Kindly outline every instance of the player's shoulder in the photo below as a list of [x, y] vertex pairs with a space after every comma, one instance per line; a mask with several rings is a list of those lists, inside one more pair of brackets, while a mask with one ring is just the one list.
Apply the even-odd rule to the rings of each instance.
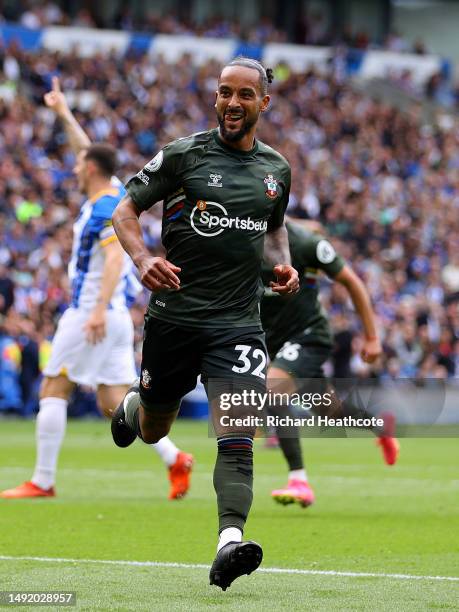
[[290, 219], [286, 223], [287, 230], [290, 244], [299, 248], [305, 253], [307, 253], [311, 256], [315, 256], [323, 263], [328, 263], [328, 260], [334, 250], [327, 238], [321, 233], [313, 231]]
[[172, 173], [180, 172], [181, 169], [193, 166], [197, 159], [203, 156], [210, 146], [213, 139], [212, 131], [194, 133], [188, 136], [182, 137], [172, 141], [165, 145], [149, 163], [145, 166], [144, 170], [151, 172], [157, 172], [163, 165], [166, 172]]
[[326, 236], [318, 232], [312, 231], [303, 227], [299, 224], [291, 221], [286, 222], [290, 246], [293, 252], [299, 253], [304, 261], [305, 265], [312, 265], [325, 270], [329, 275], [331, 270], [330, 265], [335, 266], [334, 274], [339, 270], [335, 267], [342, 265], [342, 259]]
[[163, 150], [165, 154], [181, 153], [182, 154], [196, 148], [208, 146], [213, 139], [212, 130], [197, 132], [184, 137], [179, 138], [171, 142], [164, 146]]
[[288, 231], [289, 240], [296, 243], [300, 243], [306, 247], [311, 246], [315, 246], [320, 240], [324, 238], [323, 236], [308, 229], [302, 226], [301, 224], [294, 221], [290, 218], [286, 221], [287, 233]]
[[93, 201], [93, 216], [98, 217], [111, 217], [117, 205], [126, 192], [124, 186], [116, 179], [112, 179], [110, 187], [96, 195], [96, 197]]
[[258, 140], [258, 150], [261, 155], [266, 158], [272, 163], [276, 165], [281, 170], [289, 174], [291, 173], [290, 165], [287, 159], [280, 153], [262, 141]]

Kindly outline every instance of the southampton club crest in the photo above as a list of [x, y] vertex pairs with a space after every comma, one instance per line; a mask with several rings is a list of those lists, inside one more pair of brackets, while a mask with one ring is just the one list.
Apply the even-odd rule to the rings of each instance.
[[276, 198], [278, 194], [277, 190], [278, 182], [274, 177], [272, 174], [269, 174], [265, 177], [264, 182], [265, 186], [266, 184], [266, 190], [265, 192], [266, 196], [272, 199]]

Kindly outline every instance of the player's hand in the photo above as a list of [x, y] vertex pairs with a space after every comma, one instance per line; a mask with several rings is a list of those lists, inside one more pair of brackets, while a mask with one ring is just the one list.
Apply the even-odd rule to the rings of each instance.
[[283, 264], [281, 265], [276, 265], [273, 270], [277, 280], [270, 282], [270, 286], [273, 292], [281, 294], [289, 294], [296, 293], [299, 288], [299, 281], [298, 272], [290, 265]]
[[364, 339], [363, 346], [361, 352], [361, 357], [363, 361], [370, 364], [376, 361], [376, 360], [382, 353], [382, 347], [380, 342], [378, 338], [373, 338], [371, 339]]
[[84, 330], [88, 343], [92, 344], [96, 344], [100, 342], [105, 338], [106, 332], [106, 308], [105, 304], [98, 304], [93, 310], [90, 315], [84, 326]]
[[149, 257], [140, 261], [137, 265], [141, 282], [144, 286], [152, 291], [157, 291], [167, 289], [180, 290], [180, 280], [177, 275], [181, 269], [162, 257]]
[[59, 78], [56, 76], [52, 76], [52, 90], [44, 95], [44, 101], [47, 107], [53, 110], [58, 116], [62, 116], [67, 112], [69, 108], [63, 92], [61, 91], [60, 86]]

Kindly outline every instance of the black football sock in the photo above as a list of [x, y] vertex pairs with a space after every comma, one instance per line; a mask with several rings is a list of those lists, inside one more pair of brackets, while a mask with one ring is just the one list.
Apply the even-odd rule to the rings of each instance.
[[[280, 447], [289, 467], [289, 471], [304, 469], [301, 446], [298, 431], [294, 432], [294, 428], [291, 427], [285, 428], [279, 426], [276, 429]], [[284, 428], [288, 431], [283, 432]]]
[[217, 500], [219, 520], [219, 532], [229, 527], [238, 527], [242, 532], [252, 503], [253, 493], [253, 439], [243, 434], [233, 434], [217, 438], [218, 450], [213, 479], [214, 487], [217, 494]]

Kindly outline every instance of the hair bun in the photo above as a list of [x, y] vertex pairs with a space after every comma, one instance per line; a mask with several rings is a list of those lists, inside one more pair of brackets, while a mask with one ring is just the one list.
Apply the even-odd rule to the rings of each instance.
[[266, 71], [266, 76], [269, 84], [271, 84], [274, 78], [273, 69], [271, 68], [267, 68]]

